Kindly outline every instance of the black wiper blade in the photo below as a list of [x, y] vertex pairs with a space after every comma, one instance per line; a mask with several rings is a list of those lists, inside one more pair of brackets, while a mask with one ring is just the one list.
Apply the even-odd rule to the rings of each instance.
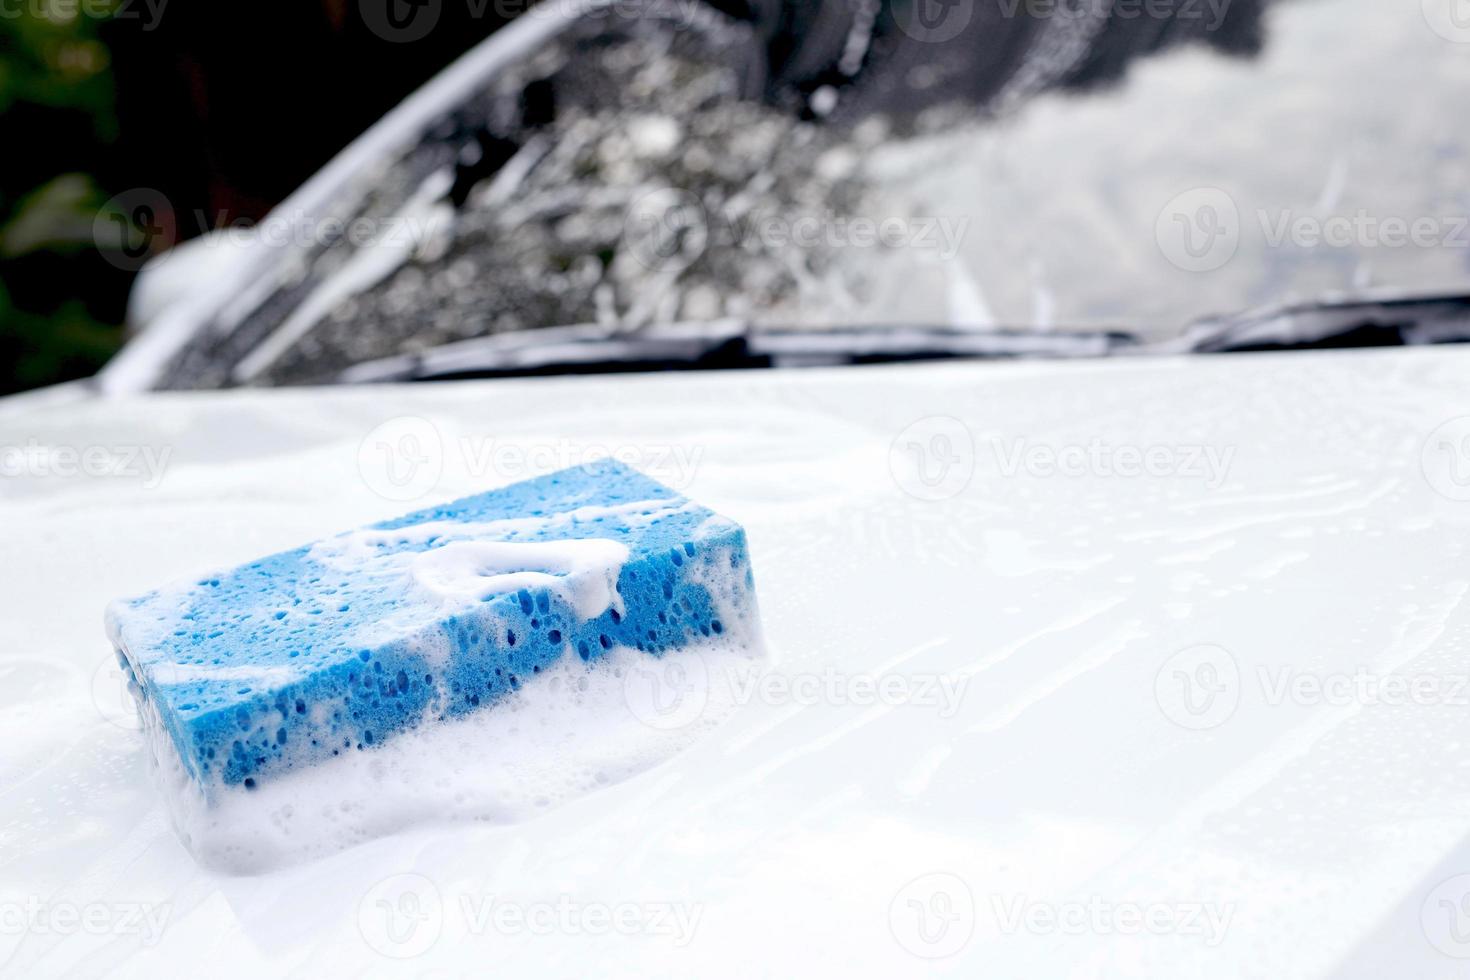
[[1168, 353], [1208, 353], [1422, 345], [1470, 341], [1470, 293], [1447, 293], [1348, 298], [1286, 305], [1198, 319], [1176, 340], [1151, 346], [1152, 350]]
[[962, 359], [1093, 358], [1122, 354], [1182, 354], [1434, 344], [1470, 341], [1470, 294], [1446, 294], [1345, 299], [1288, 305], [1198, 319], [1173, 340], [1151, 341], [1124, 330], [969, 329], [950, 326], [785, 327], [753, 324], [738, 319], [656, 325], [629, 332], [588, 324], [527, 330], [482, 337], [355, 365], [335, 379], [347, 383], [651, 371], [810, 367]]
[[837, 366], [967, 358], [1091, 358], [1141, 348], [1140, 338], [1122, 331], [971, 330], [944, 326], [911, 326], [791, 328], [749, 324], [741, 319], [650, 326], [633, 332], [617, 332], [596, 324], [537, 329], [484, 337], [356, 365], [344, 371], [337, 380], [347, 383], [682, 369], [692, 370]]

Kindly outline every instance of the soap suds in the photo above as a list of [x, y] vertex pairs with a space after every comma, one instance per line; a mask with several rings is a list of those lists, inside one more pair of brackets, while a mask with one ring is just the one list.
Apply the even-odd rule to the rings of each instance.
[[627, 546], [608, 539], [592, 538], [549, 542], [456, 541], [412, 555], [408, 563], [411, 578], [421, 589], [452, 602], [482, 601], [522, 589], [545, 588], [558, 592], [583, 621], [599, 616], [611, 606], [623, 611], [617, 598], [616, 581], [629, 553]]
[[428, 521], [393, 529], [365, 529], [345, 533], [315, 544], [307, 556], [332, 571], [404, 579], [418, 590], [447, 604], [460, 606], [529, 588], [552, 588], [586, 621], [610, 609], [625, 612], [615, 584], [629, 553], [625, 545], [603, 537], [579, 537], [556, 540], [517, 541], [513, 539], [607, 522], [629, 527], [644, 527], [693, 507], [687, 499], [639, 500], [615, 505], [591, 505], [550, 515], [479, 522]]
[[259, 685], [286, 684], [294, 682], [304, 674], [301, 666], [292, 666], [261, 664], [231, 665], [218, 664], [204, 665], [192, 663], [155, 663], [149, 668], [155, 683], [171, 685], [208, 680], [227, 680]]
[[[249, 789], [241, 786], [218, 789], [207, 802], [198, 784], [190, 779], [156, 717], [148, 719], [149, 743], [178, 834], [201, 863], [231, 873], [252, 873], [323, 855], [420, 823], [475, 821], [507, 825], [531, 819], [557, 805], [635, 776], [671, 757], [729, 716], [739, 703], [733, 679], [746, 676], [764, 654], [759, 645], [721, 636], [657, 658], [619, 646], [589, 665], [569, 654], [488, 709], [452, 720], [422, 725], [370, 750], [351, 752]], [[664, 690], [657, 699], [660, 715], [649, 714], [648, 678], [677, 665], [698, 668], [675, 673], [702, 679], [698, 691]]]
[[577, 526], [613, 521], [630, 528], [643, 527], [698, 506], [684, 498], [634, 501], [615, 505], [591, 505], [543, 516], [507, 518], [488, 521], [426, 521], [394, 528], [373, 528], [350, 531], [319, 542], [310, 549], [309, 558], [341, 572], [357, 570], [364, 559], [378, 558], [385, 549], [412, 547], [464, 538], [510, 540], [521, 536], [540, 535]]
[[[510, 824], [649, 768], [676, 754], [740, 704], [732, 682], [763, 656], [750, 565], [739, 526], [712, 516], [681, 496], [552, 510], [540, 496], [507, 518], [480, 520], [474, 502], [339, 535], [252, 565], [251, 591], [232, 600], [254, 611], [276, 579], [329, 600], [305, 602], [308, 617], [329, 605], [352, 618], [326, 635], [307, 619], [300, 642], [306, 650], [362, 647], [345, 670], [350, 689], [274, 695], [271, 690], [319, 667], [317, 660], [259, 666], [170, 658], [148, 677], [155, 685], [227, 680], [240, 696], [262, 687], [261, 702], [232, 709], [229, 732], [213, 744], [179, 724], [177, 704], [136, 691], [153, 759], [179, 836], [202, 864], [247, 873], [325, 854], [420, 823], [454, 819]], [[531, 651], [488, 679], [459, 670], [458, 654], [488, 636]], [[180, 636], [165, 590], [147, 597], [164, 611], [119, 609], [142, 634]], [[381, 724], [359, 688], [389, 699], [410, 692], [400, 711]], [[270, 596], [265, 629], [290, 618], [301, 600]], [[233, 584], [232, 572], [177, 588], [185, 598]], [[402, 640], [395, 659], [375, 677], [374, 650], [387, 637]], [[138, 673], [137, 665], [115, 622], [110, 627], [128, 672]], [[601, 618], [609, 624], [583, 637], [576, 629]], [[218, 775], [224, 766], [237, 766], [234, 779]], [[649, 622], [623, 623], [631, 611]]]

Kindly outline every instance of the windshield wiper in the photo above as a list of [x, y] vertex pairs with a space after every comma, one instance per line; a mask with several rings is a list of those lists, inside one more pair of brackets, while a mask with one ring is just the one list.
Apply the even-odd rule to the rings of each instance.
[[1124, 330], [1076, 330], [970, 329], [948, 326], [781, 327], [731, 320], [666, 324], [624, 333], [601, 325], [579, 325], [528, 330], [483, 337], [359, 364], [345, 370], [336, 380], [347, 383], [651, 371], [807, 367], [966, 359], [1094, 358], [1122, 354], [1179, 354], [1422, 345], [1470, 341], [1470, 294], [1445, 294], [1333, 300], [1274, 307], [1196, 320], [1175, 339], [1154, 342]]
[[691, 370], [812, 367], [978, 358], [1093, 358], [1139, 347], [1139, 338], [1119, 331], [1066, 332], [1015, 330], [970, 330], [947, 326], [783, 327], [751, 324], [738, 319], [648, 326], [633, 332], [616, 332], [595, 324], [527, 330], [474, 339], [360, 364], [342, 371], [337, 380], [345, 383], [560, 374], [608, 373], [679, 369]]
[[1158, 352], [1205, 353], [1425, 345], [1470, 341], [1470, 293], [1449, 293], [1340, 299], [1279, 306], [1196, 320], [1177, 340], [1151, 346]]

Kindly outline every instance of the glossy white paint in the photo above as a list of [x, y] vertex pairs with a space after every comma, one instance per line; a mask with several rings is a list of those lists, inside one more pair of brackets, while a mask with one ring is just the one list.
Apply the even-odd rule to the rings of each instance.
[[[1469, 350], [1449, 349], [556, 380], [0, 403], [1, 462], [6, 558], [0, 571], [0, 973], [156, 976], [193, 961], [215, 974], [645, 975], [1266, 976], [1454, 976], [1470, 953], [1470, 604]], [[773, 667], [725, 724], [658, 768], [514, 826], [429, 826], [264, 877], [227, 878], [201, 871], [173, 835], [112, 673], [99, 618], [105, 601], [200, 568], [231, 563], [409, 509], [575, 462], [611, 450], [748, 527]], [[381, 444], [413, 450], [385, 460]]]

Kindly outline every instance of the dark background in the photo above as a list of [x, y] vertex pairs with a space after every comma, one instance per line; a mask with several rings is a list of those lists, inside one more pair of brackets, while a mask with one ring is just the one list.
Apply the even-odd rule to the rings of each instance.
[[157, 14], [139, 0], [44, 5], [40, 0], [6, 0], [0, 13], [0, 232], [0, 394], [93, 374], [122, 342], [125, 301], [137, 264], [100, 249], [94, 225], [112, 197], [144, 187], [165, 197], [171, 212], [149, 248], [155, 251], [211, 228], [258, 219], [402, 98], [516, 12], [512, 5], [441, 4], [432, 31], [410, 43], [383, 39], [370, 29], [356, 0], [235, 4], [171, 0]]

